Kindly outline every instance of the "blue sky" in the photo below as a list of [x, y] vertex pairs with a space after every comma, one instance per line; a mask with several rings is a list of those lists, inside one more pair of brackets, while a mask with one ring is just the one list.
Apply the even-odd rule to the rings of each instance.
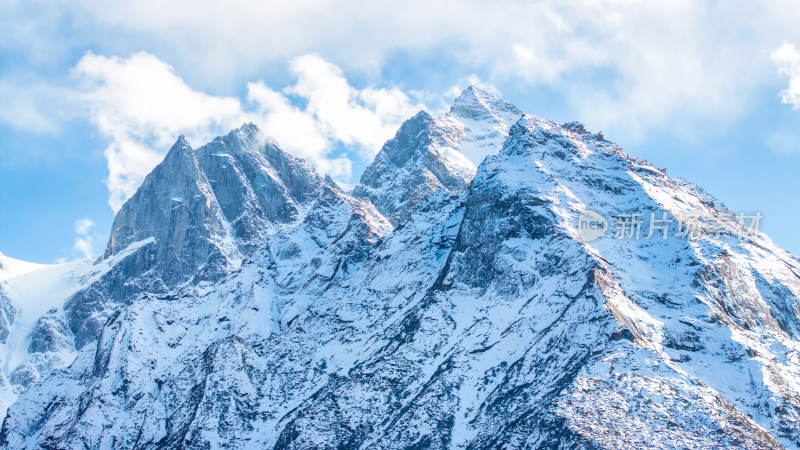
[[785, 249], [800, 255], [800, 169], [800, 5], [791, 0], [759, 3], [728, 2], [550, 1], [493, 3], [442, 1], [371, 2], [367, 6], [351, 1], [247, 2], [162, 2], [143, 0], [126, 4], [84, 0], [59, 2], [0, 0], [0, 253], [45, 264], [103, 252], [115, 209], [135, 188], [179, 134], [186, 134], [195, 147], [245, 121], [254, 121], [286, 148], [342, 181], [355, 181], [372, 156], [403, 120], [423, 108], [440, 115], [460, 88], [475, 82], [495, 89], [526, 112], [561, 122], [579, 120], [633, 154], [701, 184], [735, 211], [762, 211], [765, 231]]

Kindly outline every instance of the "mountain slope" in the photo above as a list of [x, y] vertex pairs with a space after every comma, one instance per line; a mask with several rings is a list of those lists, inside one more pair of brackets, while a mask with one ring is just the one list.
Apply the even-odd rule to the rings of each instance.
[[[211, 282], [185, 282], [165, 294], [143, 290], [117, 309], [79, 352], [73, 364], [28, 389], [10, 409], [0, 432], [0, 441], [8, 448], [176, 448], [299, 448], [779, 448], [800, 446], [800, 262], [761, 234], [747, 230], [721, 203], [690, 182], [675, 180], [576, 123], [562, 125], [525, 115], [509, 128], [503, 146], [485, 158], [474, 175], [448, 187], [447, 152], [435, 150], [436, 120], [422, 113], [409, 120], [376, 158], [373, 186], [352, 197], [326, 178], [288, 220], [272, 227], [239, 267]], [[207, 178], [216, 199], [234, 199], [228, 207], [264, 205], [247, 188], [245, 171], [207, 163], [203, 173], [229, 174]], [[601, 236], [587, 235], [581, 224], [586, 217], [604, 218], [609, 225]], [[486, 117], [458, 104], [481, 93], [473, 89], [455, 103], [450, 115]], [[641, 233], [626, 229], [625, 217], [641, 217]], [[257, 228], [242, 227], [234, 242], [247, 242]], [[698, 233], [687, 233], [688, 217], [700, 218]], [[280, 203], [290, 188], [269, 194]], [[292, 171], [270, 161], [281, 177]], [[446, 166], [439, 172], [427, 157]]]
[[[87, 272], [92, 263], [86, 259], [55, 265], [32, 264], [6, 257], [0, 253], [0, 358], [2, 370], [0, 374], [0, 414], [5, 415], [5, 410], [25, 388], [46, 376], [53, 370], [64, 367], [71, 362], [75, 355], [71, 334], [63, 328], [63, 304], [68, 297], [82, 287], [81, 277]], [[44, 336], [48, 337], [48, 345], [40, 345]]]

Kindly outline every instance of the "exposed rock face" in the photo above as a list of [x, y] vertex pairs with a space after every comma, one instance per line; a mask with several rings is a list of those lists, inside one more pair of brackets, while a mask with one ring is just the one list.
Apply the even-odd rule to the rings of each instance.
[[164, 294], [184, 283], [214, 282], [237, 269], [242, 260], [265, 243], [267, 236], [276, 232], [279, 226], [297, 219], [299, 210], [309, 205], [324, 182], [308, 163], [288, 155], [271, 142], [260, 145], [256, 125], [248, 124], [194, 151], [182, 136], [170, 150], [164, 160], [145, 180], [134, 196], [126, 202], [116, 216], [104, 260], [116, 258], [112, 268], [96, 282], [69, 299], [66, 306], [67, 317], [78, 349], [97, 338], [101, 327], [116, 310], [118, 304], [128, 304], [140, 293]]
[[[17, 311], [5, 290], [3, 281], [0, 279], [0, 345], [6, 346], [10, 332], [14, 323]], [[0, 371], [0, 412], [4, 413], [5, 410], [16, 397], [14, 388], [8, 379], [6, 371]], [[4, 351], [0, 358], [0, 362], [3, 366], [7, 365], [8, 352]], [[0, 275], [4, 270], [4, 257], [0, 252]]]
[[308, 163], [285, 153], [273, 143], [259, 144], [257, 128], [251, 123], [225, 136], [218, 138], [197, 150], [197, 157], [230, 226], [236, 242], [244, 254], [248, 255], [262, 244], [266, 236], [274, 232], [277, 225], [288, 223], [296, 219], [300, 208], [314, 197], [322, 184], [322, 180]]
[[144, 247], [136, 253], [137, 261], [132, 273], [138, 274], [153, 271], [167, 287], [173, 287], [193, 276], [202, 265], [201, 278], [215, 279], [228, 272], [228, 264], [232, 265], [240, 259], [222, 212], [206, 175], [203, 171], [194, 151], [182, 136], [173, 146], [164, 159], [145, 180], [137, 192], [125, 203], [116, 216], [104, 259], [120, 254], [131, 244], [153, 238], [155, 243]]
[[13, 323], [16, 315], [16, 309], [0, 283], [0, 344], [5, 344], [9, 334], [9, 330]]
[[49, 311], [37, 321], [32, 334], [29, 349], [29, 353], [39, 353], [68, 351], [74, 348], [70, 333], [63, 315], [58, 313], [60, 311], [54, 308]]
[[208, 180], [199, 163], [194, 151], [182, 136], [172, 147], [162, 162], [147, 176], [139, 190], [127, 201], [116, 215], [108, 245], [102, 260], [118, 259], [118, 263], [97, 282], [78, 292], [66, 302], [65, 309], [78, 349], [97, 338], [100, 329], [119, 304], [129, 303], [140, 292], [164, 293], [191, 279], [211, 281], [218, 279], [237, 267], [242, 258]]
[[30, 357], [19, 366], [14, 369], [10, 376], [10, 380], [12, 384], [25, 388], [45, 377], [55, 370], [65, 367], [74, 357], [75, 349], [71, 333], [62, 312], [54, 307], [37, 321], [32, 332], [29, 348]]
[[[9, 330], [14, 321], [16, 314], [16, 309], [13, 305], [6, 292], [2, 282], [5, 277], [0, 277], [0, 344], [5, 344], [9, 334]], [[0, 275], [9, 270], [8, 266], [9, 264], [4, 255], [0, 252]]]
[[[249, 255], [235, 270], [224, 269], [211, 284], [202, 265], [181, 284], [137, 285], [92, 332], [69, 368], [37, 379], [34, 361], [19, 369], [14, 380], [30, 387], [9, 410], [0, 432], [0, 441], [8, 448], [318, 448], [791, 448], [800, 445], [800, 262], [759, 233], [745, 233], [735, 216], [710, 195], [688, 182], [673, 179], [576, 123], [562, 125], [525, 115], [505, 131], [504, 140], [473, 172], [462, 171], [452, 155], [472, 132], [445, 126], [457, 117], [486, 122], [519, 112], [508, 104], [468, 88], [443, 120], [417, 114], [384, 146], [352, 196], [272, 146], [256, 146], [254, 130], [244, 127], [193, 152], [197, 177], [182, 178], [192, 186], [206, 185], [206, 211], [166, 216], [199, 218], [212, 229], [218, 215], [232, 255]], [[667, 224], [667, 237], [614, 238], [622, 227], [613, 220], [631, 212], [659, 218], [697, 214], [714, 233], [681, 234], [676, 222]], [[113, 253], [96, 279], [121, 282], [110, 291], [124, 290], [127, 270], [143, 281], [137, 252], [170, 256], [157, 247], [166, 232], [156, 229], [128, 240], [138, 246]], [[41, 355], [58, 351], [64, 342], [57, 310], [48, 313], [35, 344]], [[578, 219], [589, 210], [610, 222], [605, 236], [583, 240]], [[207, 251], [182, 244], [185, 252]]]
[[277, 226], [295, 220], [302, 205], [313, 199], [322, 185], [322, 180], [309, 164], [286, 154], [273, 143], [258, 144], [258, 129], [252, 123], [246, 125], [194, 151], [181, 136], [158, 167], [147, 177], [138, 191], [117, 214], [104, 258], [114, 257], [135, 243], [153, 239], [152, 244], [142, 246], [136, 253], [135, 266], [126, 271], [127, 275], [152, 272], [170, 289], [193, 279], [215, 281], [237, 267], [243, 256], [251, 254]]

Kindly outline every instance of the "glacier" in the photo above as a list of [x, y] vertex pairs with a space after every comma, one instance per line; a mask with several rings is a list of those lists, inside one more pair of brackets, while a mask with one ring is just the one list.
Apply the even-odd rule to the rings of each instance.
[[[794, 448], [800, 446], [800, 261], [761, 233], [744, 232], [735, 214], [695, 183], [671, 177], [578, 123], [561, 124], [526, 114], [492, 93], [470, 85], [442, 118], [422, 112], [407, 120], [380, 151], [354, 188], [348, 191], [247, 124], [195, 150], [182, 136], [117, 214], [105, 253], [99, 258], [43, 268], [0, 256], [0, 341], [3, 360], [0, 399], [7, 409], [0, 434], [2, 448], [737, 448]], [[588, 211], [609, 219], [633, 212], [656, 217], [702, 216], [715, 233], [677, 234], [674, 222], [666, 239], [615, 239], [612, 232], [590, 242], [581, 238], [580, 217]]]

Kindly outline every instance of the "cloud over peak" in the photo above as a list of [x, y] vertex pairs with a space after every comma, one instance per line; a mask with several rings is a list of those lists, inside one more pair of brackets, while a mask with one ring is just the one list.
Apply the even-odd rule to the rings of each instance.
[[126, 58], [101, 56], [90, 52], [83, 56], [72, 71], [80, 85], [78, 97], [89, 119], [110, 142], [105, 151], [109, 172], [106, 182], [109, 190], [109, 205], [116, 211], [135, 191], [143, 179], [158, 163], [173, 140], [182, 133], [192, 142], [200, 144], [245, 122], [254, 122], [268, 135], [274, 138], [287, 150], [312, 162], [323, 172], [342, 177], [350, 176], [353, 154], [334, 154], [338, 144], [354, 151], [357, 157], [371, 158], [406, 118], [426, 107], [397, 87], [356, 89], [348, 81], [340, 68], [315, 54], [303, 55], [292, 60], [290, 67], [296, 83], [281, 90], [274, 90], [261, 81], [248, 83], [246, 101], [231, 97], [216, 97], [191, 88], [175, 72], [172, 66], [145, 52], [135, 53]]

